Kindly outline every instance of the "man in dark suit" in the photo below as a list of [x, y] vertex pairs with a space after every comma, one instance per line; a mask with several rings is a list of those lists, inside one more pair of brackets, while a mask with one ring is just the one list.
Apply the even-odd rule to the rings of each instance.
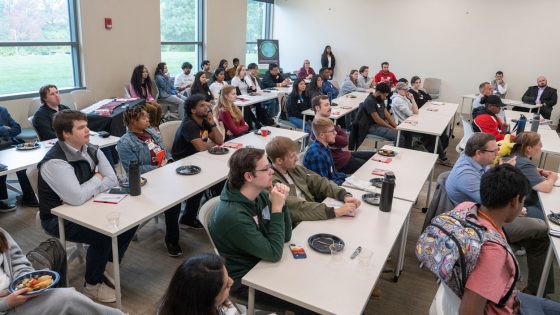
[[[529, 104], [540, 104], [544, 105], [540, 109], [540, 113], [545, 119], [550, 119], [551, 114], [553, 107], [557, 102], [557, 90], [548, 86], [547, 85], [547, 79], [543, 76], [539, 76], [537, 79], [537, 86], [532, 86], [527, 89], [522, 98], [522, 102]], [[525, 109], [514, 107], [513, 110], [517, 110], [528, 111]], [[537, 112], [534, 109], [533, 112]]]

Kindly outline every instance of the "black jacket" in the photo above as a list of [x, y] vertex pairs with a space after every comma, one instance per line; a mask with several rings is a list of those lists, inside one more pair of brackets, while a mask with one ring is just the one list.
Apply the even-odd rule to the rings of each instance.
[[281, 73], [280, 73], [275, 76], [274, 76], [269, 72], [271, 71], [267, 71], [265, 75], [264, 75], [262, 79], [261, 86], [263, 89], [276, 87], [276, 84], [281, 83], [285, 80], [284, 79]]
[[[546, 86], [542, 94], [540, 100], [542, 104], [552, 107], [557, 104], [557, 90], [548, 86]], [[535, 104], [538, 94], [538, 86], [530, 86], [524, 94], [522, 98], [522, 102], [529, 104]]]
[[[321, 58], [321, 62], [322, 68], [327, 68], [328, 66], [328, 59], [326, 54], [322, 54]], [[331, 54], [331, 65], [330, 69], [332, 69], [334, 70], [336, 62], [336, 60], [333, 54]]]
[[[57, 112], [46, 105], [42, 105], [35, 113], [33, 117], [32, 122], [33, 126], [37, 132], [40, 141], [50, 140], [56, 138], [56, 134], [54, 130], [52, 125], [53, 117]], [[59, 111], [70, 108], [66, 106], [61, 104], [57, 107]]]

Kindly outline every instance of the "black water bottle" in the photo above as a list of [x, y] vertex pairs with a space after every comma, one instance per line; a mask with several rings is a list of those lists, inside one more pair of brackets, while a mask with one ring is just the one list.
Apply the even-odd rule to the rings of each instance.
[[539, 127], [540, 121], [540, 114], [534, 114], [531, 123], [531, 131], [533, 132], [537, 132]]
[[393, 172], [390, 171], [385, 173], [384, 178], [382, 182], [380, 203], [379, 206], [380, 210], [386, 212], [390, 212], [392, 207], [392, 203], [395, 186], [395, 176]]
[[137, 196], [141, 194], [140, 178], [140, 162], [135, 160], [130, 162], [129, 167], [128, 177], [129, 183], [129, 194], [132, 196]]

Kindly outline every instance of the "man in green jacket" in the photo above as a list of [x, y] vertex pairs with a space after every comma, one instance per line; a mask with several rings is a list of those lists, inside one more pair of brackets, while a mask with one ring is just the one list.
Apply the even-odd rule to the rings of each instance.
[[213, 241], [220, 254], [225, 260], [228, 272], [235, 282], [234, 286], [241, 286], [241, 278], [246, 274], [261, 260], [276, 262], [282, 258], [284, 243], [291, 239], [291, 221], [289, 213], [285, 205], [285, 200], [289, 192], [289, 187], [279, 184], [272, 186], [272, 177], [273, 171], [263, 150], [252, 148], [244, 148], [237, 151], [232, 155], [229, 161], [230, 169], [227, 180], [220, 197], [220, 201], [210, 217], [209, 224], [209, 231]]
[[[287, 137], [277, 136], [266, 145], [266, 150], [267, 154], [271, 160], [274, 169], [273, 182], [287, 185], [291, 188], [285, 204], [290, 210], [291, 218], [294, 223], [298, 223], [301, 221], [324, 220], [342, 216], [354, 216], [356, 208], [359, 207], [361, 202], [345, 190], [327, 178], [321, 176], [314, 172], [309, 170], [303, 166], [297, 164], [298, 158], [296, 143]], [[321, 202], [328, 197], [333, 198], [344, 203], [339, 206], [328, 205]]]

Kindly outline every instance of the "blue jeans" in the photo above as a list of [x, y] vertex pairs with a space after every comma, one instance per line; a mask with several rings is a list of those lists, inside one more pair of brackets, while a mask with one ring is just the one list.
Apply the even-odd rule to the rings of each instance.
[[[85, 279], [88, 284], [94, 285], [103, 282], [103, 276], [107, 262], [112, 260], [112, 238], [77, 224], [64, 220], [66, 240], [79, 243], [84, 243], [90, 245], [87, 251], [86, 258], [86, 266]], [[138, 227], [134, 227], [118, 236], [118, 240], [119, 264]], [[41, 222], [43, 228], [50, 234], [59, 237], [59, 231], [58, 218], [55, 217]]]
[[[303, 125], [303, 119], [296, 117], [290, 116], [289, 118], [288, 116], [288, 121], [293, 124], [298, 128], [301, 128]], [[306, 120], [304, 129], [309, 135], [311, 132], [311, 125], [309, 121], [307, 121]]]
[[[392, 141], [396, 143], [398, 133], [397, 129], [388, 128], [383, 126], [380, 126], [376, 124], [374, 124], [369, 128], [368, 133], [378, 136], [382, 137], [390, 141]], [[399, 147], [403, 147], [405, 143], [405, 138], [403, 134], [404, 133], [401, 133], [399, 143]]]
[[560, 314], [560, 303], [550, 300], [539, 297], [518, 292], [517, 296], [520, 302], [520, 306], [519, 315], [554, 315]]

